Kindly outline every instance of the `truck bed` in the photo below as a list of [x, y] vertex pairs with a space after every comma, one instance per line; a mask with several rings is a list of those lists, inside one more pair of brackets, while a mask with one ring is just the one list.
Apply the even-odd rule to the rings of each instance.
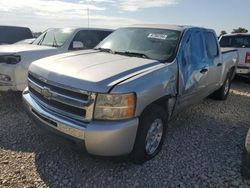
[[222, 55], [223, 54], [231, 52], [236, 51], [238, 50], [235, 48], [221, 48]]

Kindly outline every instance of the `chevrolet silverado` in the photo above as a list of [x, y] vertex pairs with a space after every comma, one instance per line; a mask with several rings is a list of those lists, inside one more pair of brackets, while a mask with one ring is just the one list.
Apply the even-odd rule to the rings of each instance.
[[110, 35], [92, 50], [82, 52], [59, 55], [43, 59], [32, 63], [29, 69], [28, 80], [28, 86], [23, 93], [23, 100], [29, 115], [42, 127], [46, 127], [52, 131], [81, 143], [89, 154], [103, 156], [116, 156], [129, 154], [135, 163], [142, 163], [152, 158], [160, 151], [165, 138], [169, 120], [177, 113], [209, 96], [219, 100], [225, 100], [229, 93], [231, 80], [238, 60], [237, 50], [221, 51], [214, 30], [189, 26], [167, 25], [137, 25], [119, 29]]

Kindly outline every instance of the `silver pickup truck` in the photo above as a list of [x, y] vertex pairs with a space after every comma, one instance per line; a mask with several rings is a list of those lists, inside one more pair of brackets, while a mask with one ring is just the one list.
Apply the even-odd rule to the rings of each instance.
[[242, 76], [248, 78], [248, 82], [250, 83], [250, 34], [248, 33], [237, 33], [235, 34], [227, 34], [220, 37], [219, 42], [222, 49], [226, 49], [231, 48], [237, 49], [239, 54], [239, 62], [237, 66], [236, 71], [237, 75]]
[[210, 95], [216, 99], [225, 100], [229, 93], [231, 79], [235, 71], [238, 55], [235, 50], [221, 52], [214, 30], [196, 27], [165, 25], [138, 25], [119, 29], [109, 36], [94, 49], [90, 50], [59, 55], [43, 59], [32, 63], [29, 69], [28, 86], [23, 93], [23, 100], [29, 114], [40, 126], [48, 128], [62, 135], [81, 142], [89, 154], [103, 156], [116, 156], [129, 154], [134, 162], [141, 163], [154, 157], [161, 149], [169, 121], [175, 114]]

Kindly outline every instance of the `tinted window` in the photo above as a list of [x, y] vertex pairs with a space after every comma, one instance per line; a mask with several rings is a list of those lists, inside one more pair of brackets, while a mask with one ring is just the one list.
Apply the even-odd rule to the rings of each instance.
[[201, 32], [194, 32], [191, 37], [191, 56], [193, 56], [193, 58], [191, 59], [198, 57], [196, 58], [203, 59], [205, 55], [204, 52], [205, 51], [204, 48], [203, 38], [202, 37]]
[[141, 54], [145, 59], [145, 55], [148, 58], [163, 61], [172, 61], [175, 57], [179, 39], [181, 33], [179, 31], [163, 29], [143, 28], [123, 28], [117, 30], [106, 38], [103, 42], [100, 43], [97, 48], [101, 48], [111, 50], [112, 52], [121, 54], [129, 56]]
[[21, 40], [26, 39], [33, 38], [32, 32], [31, 32], [29, 28], [16, 27], [6, 26], [0, 26], [0, 44], [12, 44]]
[[[112, 32], [110, 31], [99, 31], [87, 30], [83, 30], [78, 32], [73, 40], [74, 41], [79, 41], [83, 43], [84, 47], [84, 49], [91, 49], [95, 47], [97, 45]], [[72, 43], [71, 42], [70, 49], [72, 49]]]
[[234, 36], [223, 36], [220, 41], [220, 46], [223, 47], [230, 47], [243, 48], [245, 47], [250, 48], [250, 36], [244, 35], [236, 35]]
[[217, 39], [216, 39], [214, 34], [211, 32], [205, 32], [204, 34], [205, 38], [205, 42], [206, 46], [207, 55], [209, 58], [213, 58], [217, 56], [218, 56], [218, 50]]

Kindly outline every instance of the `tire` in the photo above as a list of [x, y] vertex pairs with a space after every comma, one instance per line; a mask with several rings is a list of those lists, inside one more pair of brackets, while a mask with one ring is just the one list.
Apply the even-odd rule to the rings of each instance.
[[250, 84], [250, 74], [249, 74], [247, 79], [247, 83]]
[[231, 77], [228, 75], [226, 78], [226, 79], [220, 89], [219, 89], [212, 94], [212, 98], [216, 100], [226, 100], [229, 94], [231, 85]]
[[245, 148], [242, 154], [242, 158], [241, 173], [243, 178], [246, 179], [250, 180], [250, 155], [247, 151]]
[[[131, 152], [132, 161], [137, 164], [142, 164], [156, 156], [161, 150], [164, 140], [166, 134], [167, 126], [167, 118], [168, 116], [166, 111], [161, 107], [157, 105], [153, 104], [152, 104], [145, 110], [141, 116], [139, 121], [139, 125], [136, 138], [134, 147], [132, 153]], [[156, 129], [153, 128], [155, 127]]]

